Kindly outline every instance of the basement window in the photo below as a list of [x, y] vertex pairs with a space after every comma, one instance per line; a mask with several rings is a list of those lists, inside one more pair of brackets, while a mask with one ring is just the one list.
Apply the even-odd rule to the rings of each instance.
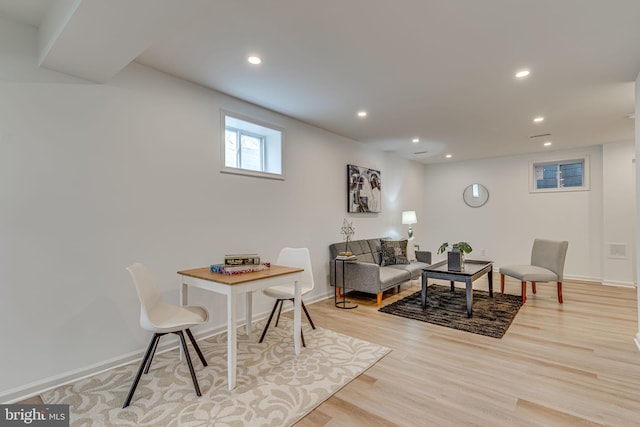
[[530, 162], [530, 192], [550, 192], [573, 191], [582, 191], [589, 190], [589, 157], [583, 157], [583, 158], [541, 162]]
[[224, 129], [222, 137], [222, 157], [224, 161], [221, 172], [284, 180], [283, 158], [283, 130], [274, 126], [248, 118], [226, 112], [222, 112]]

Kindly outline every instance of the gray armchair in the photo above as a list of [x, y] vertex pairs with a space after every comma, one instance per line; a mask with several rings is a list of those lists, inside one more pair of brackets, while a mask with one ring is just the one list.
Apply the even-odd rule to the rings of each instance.
[[516, 265], [504, 266], [499, 269], [500, 275], [501, 292], [504, 292], [505, 275], [515, 278], [521, 281], [522, 295], [522, 302], [526, 303], [526, 282], [532, 282], [532, 290], [535, 295], [536, 291], [536, 282], [548, 282], [557, 281], [558, 302], [563, 304], [562, 287], [563, 274], [568, 242], [566, 241], [557, 241], [542, 239], [535, 239], [533, 245], [531, 257], [531, 263], [528, 265]]

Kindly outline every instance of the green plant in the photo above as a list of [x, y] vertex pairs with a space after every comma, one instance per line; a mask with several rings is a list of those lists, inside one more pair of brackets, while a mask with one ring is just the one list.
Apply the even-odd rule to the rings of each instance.
[[[463, 254], [472, 252], [472, 248], [469, 243], [465, 242], [458, 242], [452, 244], [452, 251], [458, 251], [462, 253]], [[449, 246], [449, 242], [444, 242], [439, 248], [437, 254], [441, 254], [445, 252]]]

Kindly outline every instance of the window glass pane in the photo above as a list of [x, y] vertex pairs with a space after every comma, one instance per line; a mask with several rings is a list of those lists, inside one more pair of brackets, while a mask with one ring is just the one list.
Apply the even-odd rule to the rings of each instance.
[[225, 131], [225, 166], [230, 167], [237, 167], [237, 133], [235, 130], [227, 129]]
[[563, 187], [581, 187], [583, 184], [583, 162], [574, 162], [576, 163], [560, 164], [560, 177], [561, 175], [560, 186]]
[[536, 165], [535, 168], [536, 184], [536, 188], [540, 189], [545, 188], [558, 188], [558, 172], [557, 174], [558, 167], [556, 163], [551, 165]]
[[240, 168], [257, 171], [262, 171], [262, 138], [257, 137], [245, 134], [241, 134], [240, 155]]
[[275, 179], [284, 179], [283, 149], [284, 145], [283, 130], [269, 125], [251, 121], [227, 114], [223, 112], [224, 129], [223, 142], [220, 146], [221, 154], [224, 158], [221, 162], [221, 172], [226, 173], [240, 174]]

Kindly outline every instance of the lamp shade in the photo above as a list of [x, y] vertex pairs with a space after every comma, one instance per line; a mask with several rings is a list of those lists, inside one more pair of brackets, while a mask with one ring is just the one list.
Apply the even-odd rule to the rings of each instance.
[[403, 211], [402, 214], [402, 224], [408, 225], [417, 223], [417, 219], [415, 211]]

